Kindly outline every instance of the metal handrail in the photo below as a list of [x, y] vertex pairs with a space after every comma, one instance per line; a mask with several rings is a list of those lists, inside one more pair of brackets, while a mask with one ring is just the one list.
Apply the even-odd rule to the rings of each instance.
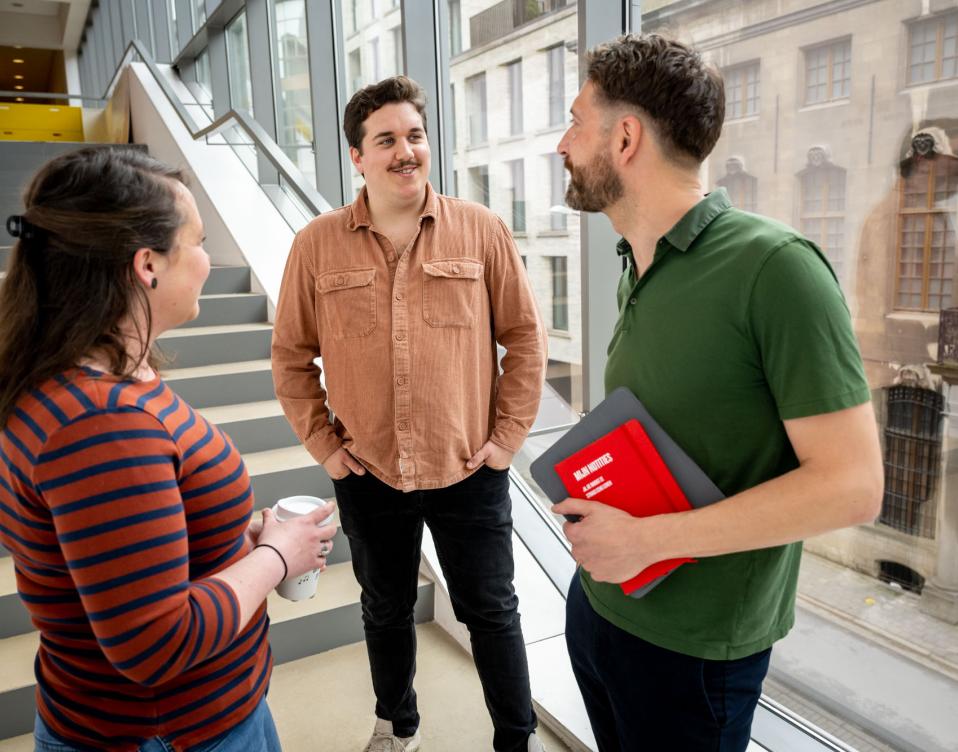
[[128, 45], [102, 97], [98, 98], [73, 94], [0, 91], [0, 96], [19, 96], [37, 99], [83, 99], [103, 102], [111, 97], [121, 73], [137, 56], [144, 63], [193, 139], [198, 140], [218, 133], [232, 125], [239, 127], [249, 138], [252, 143], [269, 162], [308, 209], [315, 214], [321, 214], [333, 208], [310, 183], [259, 123], [245, 110], [230, 109], [208, 126], [199, 128], [146, 48], [140, 40], [134, 38]]

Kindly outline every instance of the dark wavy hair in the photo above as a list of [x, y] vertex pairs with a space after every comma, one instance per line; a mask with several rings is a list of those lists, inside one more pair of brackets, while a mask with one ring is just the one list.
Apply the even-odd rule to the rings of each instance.
[[[185, 183], [185, 174], [129, 147], [96, 147], [77, 150], [54, 158], [40, 169], [26, 189], [23, 218], [26, 229], [13, 247], [6, 279], [0, 291], [0, 426], [4, 426], [20, 394], [96, 352], [107, 356], [113, 374], [129, 376], [146, 355], [154, 365], [158, 357], [147, 352], [152, 324], [146, 293], [136, 279], [132, 261], [136, 250], [145, 247], [161, 252], [171, 250], [176, 232], [184, 220], [178, 206], [173, 180]], [[130, 354], [119, 327], [124, 318], [138, 308], [146, 330], [136, 332], [141, 348], [138, 358]]]
[[388, 78], [357, 91], [350, 100], [345, 109], [343, 119], [343, 129], [349, 145], [362, 152], [362, 141], [365, 135], [364, 122], [371, 114], [387, 104], [407, 102], [413, 105], [423, 120], [423, 128], [426, 129], [426, 97], [423, 88], [415, 81], [403, 75]]
[[673, 161], [687, 166], [700, 164], [711, 152], [720, 135], [725, 116], [725, 97], [723, 81], [718, 71], [704, 62], [698, 52], [683, 43], [655, 34], [635, 35], [630, 34], [597, 46], [588, 52], [587, 69], [588, 79], [594, 84], [600, 104], [631, 107], [648, 117], [666, 156]]

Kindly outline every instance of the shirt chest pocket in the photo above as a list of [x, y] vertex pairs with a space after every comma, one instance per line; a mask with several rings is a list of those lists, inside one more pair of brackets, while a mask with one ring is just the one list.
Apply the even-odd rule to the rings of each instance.
[[336, 338], [352, 338], [368, 336], [375, 330], [376, 322], [375, 269], [347, 269], [323, 273], [318, 277], [317, 288], [321, 302], [323, 330]]
[[435, 327], [453, 327], [470, 328], [474, 326], [479, 308], [479, 296], [482, 285], [483, 264], [472, 260], [437, 260], [423, 263], [423, 318], [428, 325]]

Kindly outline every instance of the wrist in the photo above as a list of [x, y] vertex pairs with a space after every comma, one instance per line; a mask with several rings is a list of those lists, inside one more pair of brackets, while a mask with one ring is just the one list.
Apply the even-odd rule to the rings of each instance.
[[258, 543], [253, 548], [254, 553], [258, 550], [262, 550], [266, 553], [260, 555], [264, 557], [267, 555], [275, 562], [279, 565], [274, 565], [276, 572], [280, 575], [277, 584], [286, 579], [289, 573], [288, 566], [285, 556], [281, 553], [279, 549], [268, 543]]

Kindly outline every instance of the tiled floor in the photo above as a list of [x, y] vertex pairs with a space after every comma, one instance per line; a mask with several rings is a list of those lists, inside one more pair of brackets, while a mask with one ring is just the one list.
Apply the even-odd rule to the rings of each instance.
[[[373, 697], [364, 644], [359, 643], [281, 665], [275, 669], [269, 699], [285, 752], [360, 752], [367, 741], [373, 725]], [[419, 646], [416, 686], [422, 720], [423, 752], [484, 752], [492, 750], [492, 728], [471, 658], [435, 623], [417, 627]], [[0, 752], [30, 752], [33, 748], [31, 734], [0, 742]], [[547, 729], [540, 726], [539, 733], [549, 752], [568, 752], [568, 748]]]

